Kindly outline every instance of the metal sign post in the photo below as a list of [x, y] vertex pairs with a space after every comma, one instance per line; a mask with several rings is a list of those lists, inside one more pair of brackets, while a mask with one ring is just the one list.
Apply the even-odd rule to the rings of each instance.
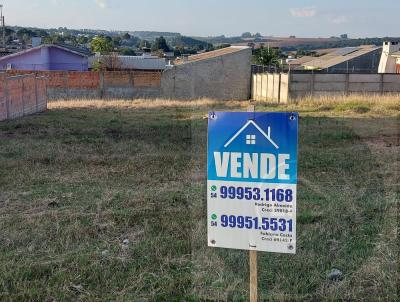
[[250, 301], [257, 301], [257, 251], [281, 253], [295, 253], [296, 245], [296, 210], [298, 114], [287, 112], [254, 112], [254, 106], [250, 106], [247, 112], [210, 112], [208, 118], [208, 156], [207, 185], [208, 245], [214, 247], [249, 250], [250, 280]]

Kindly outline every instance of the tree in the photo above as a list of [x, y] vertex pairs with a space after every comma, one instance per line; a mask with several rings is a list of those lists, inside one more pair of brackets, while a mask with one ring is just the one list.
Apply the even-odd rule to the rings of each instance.
[[77, 42], [77, 43], [82, 45], [83, 44], [87, 44], [89, 40], [86, 36], [80, 35], [79, 37], [78, 35]]
[[278, 66], [280, 65], [279, 59], [280, 57], [280, 53], [279, 49], [274, 48], [270, 48], [260, 47], [260, 48], [255, 50], [254, 52], [253, 61], [257, 64], [267, 66], [273, 65]]
[[151, 47], [151, 43], [149, 41], [145, 40], [141, 40], [139, 46], [140, 49], [145, 48], [149, 48]]
[[241, 37], [244, 38], [251, 38], [252, 36], [253, 35], [249, 32], [246, 32], [242, 34]]
[[103, 55], [99, 57], [96, 60], [93, 65], [93, 69], [97, 71], [102, 70], [113, 71], [122, 69], [123, 64], [117, 54], [113, 52], [107, 55]]
[[154, 51], [161, 50], [165, 52], [171, 51], [164, 37], [162, 36], [158, 37], [160, 38], [156, 38], [156, 39], [152, 46], [152, 50]]
[[134, 56], [136, 55], [135, 51], [131, 48], [127, 47], [122, 48], [120, 49], [120, 53], [121, 55], [130, 56]]
[[47, 31], [40, 29], [36, 29], [34, 32], [34, 34], [37, 38], [38, 37], [44, 38], [49, 36], [49, 33], [48, 35]]
[[130, 34], [129, 33], [125, 33], [122, 37], [122, 39], [126, 40], [130, 40], [131, 38]]
[[109, 55], [105, 55], [101, 57], [100, 62], [103, 69], [112, 71], [119, 70], [122, 68], [122, 63], [116, 53], [112, 53]]
[[113, 51], [113, 42], [111, 38], [109, 37], [95, 37], [91, 40], [90, 45], [90, 47], [93, 52], [99, 52], [102, 54], [107, 54]]
[[116, 36], [112, 38], [113, 44], [115, 47], [119, 47], [121, 44], [122, 38], [118, 36]]
[[36, 35], [32, 30], [24, 28], [20, 29], [16, 32], [18, 39], [24, 44], [28, 44], [31, 40], [32, 37], [36, 36]]
[[62, 36], [58, 34], [53, 34], [43, 38], [44, 43], [49, 44], [63, 43], [65, 42], [65, 38]]

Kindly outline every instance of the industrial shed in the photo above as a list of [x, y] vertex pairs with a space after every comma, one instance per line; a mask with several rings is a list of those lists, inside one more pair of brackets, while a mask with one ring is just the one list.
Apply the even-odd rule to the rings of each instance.
[[362, 46], [358, 47], [346, 47], [309, 61], [302, 64], [305, 70], [318, 70], [333, 73], [377, 73], [379, 65], [382, 49], [381, 47], [371, 46]]

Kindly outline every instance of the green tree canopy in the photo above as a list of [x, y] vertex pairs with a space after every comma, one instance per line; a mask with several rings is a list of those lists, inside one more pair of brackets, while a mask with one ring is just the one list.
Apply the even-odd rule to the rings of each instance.
[[121, 55], [130, 56], [134, 56], [136, 55], [135, 51], [131, 48], [127, 47], [122, 48], [120, 49], [120, 53]]
[[113, 51], [113, 42], [111, 38], [107, 37], [95, 37], [91, 40], [90, 44], [91, 50], [94, 52], [100, 52], [101, 54], [105, 54], [109, 53]]
[[280, 65], [280, 63], [279, 59], [281, 55], [279, 49], [274, 48], [270, 48], [260, 47], [261, 48], [255, 50], [254, 52], [253, 61], [257, 64], [266, 66], [273, 65]]
[[81, 44], [85, 44], [89, 42], [89, 40], [86, 36], [80, 35], [79, 37], [78, 35], [77, 42], [77, 43]]
[[164, 37], [162, 36], [158, 37], [160, 38], [156, 38], [156, 39], [152, 46], [152, 50], [154, 51], [161, 50], [165, 52], [168, 52], [170, 49]]
[[113, 44], [115, 47], [119, 47], [121, 44], [122, 38], [118, 36], [116, 36], [112, 38]]
[[130, 40], [131, 38], [130, 34], [129, 33], [125, 33], [122, 37], [122, 39], [126, 40]]
[[149, 48], [151, 47], [151, 43], [149, 41], [145, 40], [141, 40], [139, 46], [140, 49], [145, 48]]

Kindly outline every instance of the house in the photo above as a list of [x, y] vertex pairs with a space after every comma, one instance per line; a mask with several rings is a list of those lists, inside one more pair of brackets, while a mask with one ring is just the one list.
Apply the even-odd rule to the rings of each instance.
[[147, 70], [158, 71], [166, 69], [166, 62], [165, 58], [160, 58], [156, 56], [153, 56], [145, 51], [142, 56], [126, 56], [114, 54], [108, 55], [101, 55], [97, 54], [89, 58], [89, 68], [92, 69], [96, 68], [96, 66], [100, 65], [104, 68], [112, 70]]
[[400, 73], [400, 44], [399, 42], [389, 41], [385, 41], [383, 45], [383, 49], [380, 61], [378, 73]]
[[304, 70], [318, 70], [333, 73], [377, 73], [378, 71], [379, 62], [382, 51], [381, 47], [366, 45], [367, 46], [351, 47], [345, 47], [316, 58], [302, 64]]
[[63, 71], [88, 71], [88, 56], [82, 52], [58, 45], [50, 45], [44, 44], [39, 46], [1, 57], [0, 58], [0, 70], [18, 70], [41, 71], [48, 71], [52, 70]]
[[289, 70], [300, 70], [304, 69], [303, 64], [304, 64], [311, 61], [315, 59], [315, 57], [309, 56], [302, 56], [302, 57], [294, 59], [295, 60], [288, 60], [287, 63]]

